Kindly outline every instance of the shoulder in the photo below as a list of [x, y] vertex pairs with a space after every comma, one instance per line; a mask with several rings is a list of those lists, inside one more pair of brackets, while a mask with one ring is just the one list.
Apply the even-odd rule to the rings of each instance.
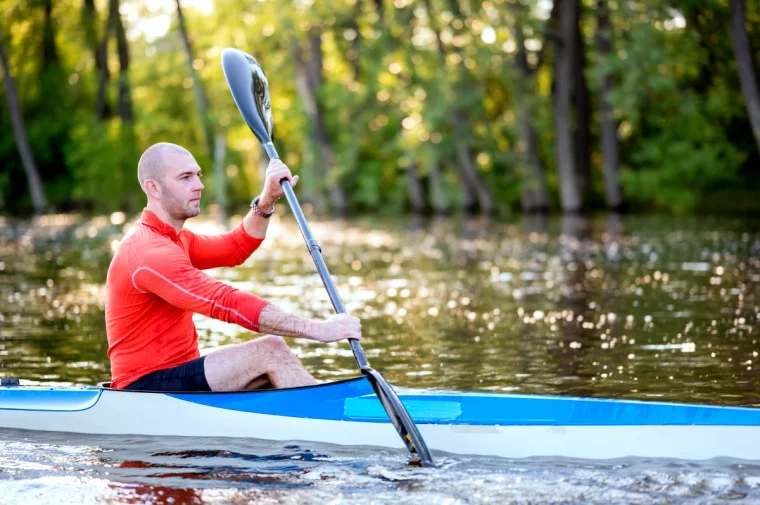
[[183, 257], [182, 249], [168, 237], [155, 232], [148, 227], [141, 224], [135, 227], [135, 232], [131, 238], [129, 248], [132, 256], [137, 263], [142, 265], [146, 263], [163, 262], [178, 254]]

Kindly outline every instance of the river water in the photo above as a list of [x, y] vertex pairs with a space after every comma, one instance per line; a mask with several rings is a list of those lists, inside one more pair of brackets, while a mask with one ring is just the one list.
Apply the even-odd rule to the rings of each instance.
[[[401, 386], [760, 406], [760, 226], [750, 219], [602, 216], [589, 219], [560, 218], [444, 219], [371, 219], [312, 222], [312, 227], [349, 312], [362, 318], [367, 356], [392, 384]], [[609, 462], [548, 459], [513, 460], [440, 456], [441, 470], [408, 468], [404, 452], [372, 448], [282, 444], [240, 440], [74, 436], [0, 430], [0, 504], [11, 503], [539, 503], [760, 503], [760, 465], [728, 460], [697, 462], [634, 459]], [[109, 379], [103, 316], [105, 274], [113, 251], [135, 217], [118, 214], [103, 217], [49, 216], [26, 222], [0, 217], [0, 377], [19, 377], [27, 384], [95, 384]], [[285, 309], [311, 317], [328, 317], [332, 308], [291, 216], [274, 217], [267, 241], [242, 267], [210, 270], [212, 276], [270, 300]], [[293, 350], [320, 381], [352, 377], [357, 371], [348, 345], [290, 340]], [[202, 353], [251, 338], [250, 332], [196, 315]], [[197, 219], [187, 223], [194, 231], [212, 233], [222, 229], [214, 222]]]

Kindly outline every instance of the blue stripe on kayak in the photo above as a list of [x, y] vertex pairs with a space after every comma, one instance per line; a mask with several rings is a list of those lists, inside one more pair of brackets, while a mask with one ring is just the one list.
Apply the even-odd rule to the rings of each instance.
[[96, 404], [102, 392], [101, 388], [73, 389], [52, 388], [48, 389], [26, 389], [18, 387], [0, 388], [0, 411], [5, 410], [56, 411], [77, 411], [86, 410]]
[[[398, 394], [414, 420], [422, 423], [463, 425], [600, 426], [645, 425], [691, 425], [760, 426], [760, 409], [632, 401], [540, 396], [408, 390], [399, 387]], [[174, 398], [206, 406], [237, 411], [302, 418], [370, 422], [388, 422], [382, 406], [375, 396], [370, 384], [363, 378], [289, 390], [277, 390], [248, 393], [200, 394], [170, 394]]]
[[[408, 400], [403, 402], [405, 407], [410, 415], [415, 421], [423, 423], [440, 423], [457, 420], [462, 414], [461, 403], [456, 401], [422, 400]], [[375, 419], [379, 421], [388, 421], [388, 416], [381, 403], [375, 398], [347, 398], [344, 403], [344, 418], [355, 420], [368, 420]]]

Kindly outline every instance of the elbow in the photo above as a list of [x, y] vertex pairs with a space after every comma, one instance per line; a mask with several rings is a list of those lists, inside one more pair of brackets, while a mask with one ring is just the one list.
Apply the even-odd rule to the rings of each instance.
[[252, 250], [244, 248], [236, 248], [236, 250], [233, 258], [234, 264], [230, 266], [239, 266], [245, 263], [252, 255], [258, 248], [258, 246]]
[[239, 252], [233, 259], [233, 263], [228, 266], [240, 266], [244, 264], [246, 260], [250, 257], [250, 254], [246, 255]]

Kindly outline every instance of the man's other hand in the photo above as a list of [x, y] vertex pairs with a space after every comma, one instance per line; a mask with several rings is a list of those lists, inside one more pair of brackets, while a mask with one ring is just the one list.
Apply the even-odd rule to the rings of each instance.
[[299, 180], [299, 176], [293, 176], [289, 168], [280, 159], [272, 159], [269, 164], [266, 173], [264, 185], [259, 202], [259, 207], [262, 211], [267, 212], [273, 207], [276, 201], [284, 195], [284, 191], [280, 183], [281, 179], [287, 179], [294, 188]]
[[315, 333], [312, 337], [314, 340], [322, 342], [334, 342], [350, 338], [362, 340], [361, 329], [361, 322], [358, 318], [345, 314], [337, 314], [328, 319], [317, 324]]

